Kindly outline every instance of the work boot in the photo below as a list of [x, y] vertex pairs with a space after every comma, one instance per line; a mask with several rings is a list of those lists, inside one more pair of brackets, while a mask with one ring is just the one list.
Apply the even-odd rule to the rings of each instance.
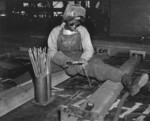
[[129, 90], [132, 85], [132, 79], [130, 75], [128, 74], [124, 74], [122, 77], [121, 83], [122, 83], [125, 89], [129, 91]]
[[140, 90], [141, 88], [147, 84], [149, 79], [149, 75], [146, 73], [143, 74], [136, 79], [135, 80], [133, 83], [133, 85], [130, 90], [130, 95], [133, 96], [137, 94]]
[[132, 81], [131, 77], [127, 74], [126, 74], [122, 77], [122, 81], [121, 81], [125, 89], [129, 92], [131, 96], [133, 96], [138, 93], [143, 86], [147, 83], [149, 79], [149, 75], [145, 73], [143, 74], [139, 77], [133, 81]]

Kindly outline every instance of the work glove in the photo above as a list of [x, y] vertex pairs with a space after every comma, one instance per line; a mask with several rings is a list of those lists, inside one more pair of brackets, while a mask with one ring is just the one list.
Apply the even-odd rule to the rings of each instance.
[[56, 64], [65, 68], [66, 68], [70, 66], [66, 63], [70, 62], [74, 61], [73, 60], [65, 55], [63, 54], [64, 53], [60, 51], [56, 53], [53, 58], [53, 62]]
[[75, 76], [77, 74], [84, 68], [86, 67], [84, 66], [88, 65], [88, 62], [85, 60], [81, 59], [78, 61], [73, 61], [71, 62], [69, 67], [66, 69], [66, 73], [71, 76]]

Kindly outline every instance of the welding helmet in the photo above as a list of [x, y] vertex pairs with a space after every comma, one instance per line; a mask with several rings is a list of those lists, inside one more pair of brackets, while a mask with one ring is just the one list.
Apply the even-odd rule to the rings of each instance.
[[85, 18], [86, 12], [85, 7], [84, 9], [81, 5], [77, 4], [68, 4], [64, 12], [63, 16], [63, 20], [65, 21], [69, 21], [74, 19], [78, 17], [79, 17], [81, 22], [83, 22]]

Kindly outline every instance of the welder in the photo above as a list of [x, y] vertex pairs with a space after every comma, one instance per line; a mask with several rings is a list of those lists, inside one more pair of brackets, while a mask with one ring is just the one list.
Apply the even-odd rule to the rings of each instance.
[[[49, 35], [48, 40], [48, 47], [51, 54], [52, 62], [59, 66], [61, 66], [69, 76], [74, 76], [78, 74], [84, 76], [86, 76], [86, 74], [90, 77], [96, 78], [96, 80], [100, 81], [104, 81], [108, 79], [113, 80], [111, 81], [121, 82], [128, 87], [132, 86], [131, 85], [130, 81], [130, 76], [127, 75], [117, 68], [116, 68], [105, 63], [99, 58], [94, 54], [94, 50], [92, 45], [90, 36], [88, 31], [81, 23], [85, 21], [86, 11], [81, 5], [75, 4], [68, 4], [62, 16], [63, 20], [62, 24], [57, 26], [53, 28]], [[85, 69], [82, 68], [85, 67]], [[86, 69], [86, 73], [85, 72]]]

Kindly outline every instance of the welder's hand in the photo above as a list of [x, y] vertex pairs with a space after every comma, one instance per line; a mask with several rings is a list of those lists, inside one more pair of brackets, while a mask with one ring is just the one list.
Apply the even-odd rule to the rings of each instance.
[[78, 62], [83, 64], [81, 64], [83, 68], [84, 67], [89, 64], [88, 63], [85, 59], [84, 59], [81, 58]]
[[53, 60], [54, 63], [65, 68], [69, 66], [68, 64], [67, 66], [67, 62], [72, 62], [73, 61], [70, 57], [66, 56], [63, 52], [59, 51], [54, 55], [54, 56], [52, 60]]
[[84, 68], [86, 67], [84, 66], [88, 65], [88, 62], [84, 59], [79, 59], [81, 60], [77, 61], [68, 62], [68, 66], [70, 63], [70, 66], [66, 69], [66, 73], [69, 75], [73, 76], [77, 74]]
[[65, 70], [67, 74], [71, 76], [76, 76], [74, 75], [78, 74], [81, 69], [82, 65], [71, 65], [67, 68], [65, 69], [67, 70]]

